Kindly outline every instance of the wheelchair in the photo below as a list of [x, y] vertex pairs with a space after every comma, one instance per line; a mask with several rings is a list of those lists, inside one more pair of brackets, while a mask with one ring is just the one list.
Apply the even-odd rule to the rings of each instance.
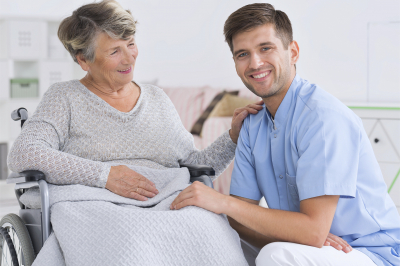
[[[19, 216], [15, 214], [9, 214], [3, 217], [0, 222], [0, 266], [30, 266], [46, 241], [50, 234], [52, 229], [50, 220], [49, 197], [48, 186], [45, 176], [42, 172], [34, 170], [27, 170], [20, 173], [11, 173], [5, 182], [8, 184], [15, 184], [14, 190], [21, 209], [19, 211]], [[180, 164], [180, 167], [184, 167], [188, 168], [190, 175], [190, 182], [200, 181], [213, 189], [213, 184], [210, 177], [215, 175], [214, 169], [210, 167], [202, 165], [186, 164]], [[38, 187], [40, 191], [41, 205], [41, 209], [31, 209], [26, 206], [19, 200], [22, 194], [32, 187]], [[14, 121], [21, 121], [21, 128], [28, 117], [28, 113], [26, 108], [20, 108], [13, 111], [11, 116]]]

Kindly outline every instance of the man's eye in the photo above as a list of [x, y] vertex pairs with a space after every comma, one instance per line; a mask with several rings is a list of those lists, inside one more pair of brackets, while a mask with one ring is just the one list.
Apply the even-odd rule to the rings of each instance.
[[263, 51], [267, 51], [271, 48], [267, 47], [262, 48]]
[[247, 55], [247, 53], [242, 53], [237, 56], [239, 57], [243, 57]]

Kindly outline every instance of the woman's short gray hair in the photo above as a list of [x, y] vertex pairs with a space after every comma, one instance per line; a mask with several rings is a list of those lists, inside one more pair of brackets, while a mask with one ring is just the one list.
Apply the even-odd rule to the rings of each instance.
[[74, 61], [78, 63], [76, 56], [81, 53], [87, 61], [94, 62], [95, 59], [96, 39], [99, 33], [104, 32], [114, 39], [119, 39], [128, 40], [136, 31], [136, 25], [137, 21], [134, 20], [129, 10], [124, 10], [119, 3], [113, 0], [103, 0], [102, 2], [89, 4], [83, 6], [74, 11], [72, 15], [64, 19], [61, 23], [58, 30], [58, 36], [60, 40], [71, 55]]

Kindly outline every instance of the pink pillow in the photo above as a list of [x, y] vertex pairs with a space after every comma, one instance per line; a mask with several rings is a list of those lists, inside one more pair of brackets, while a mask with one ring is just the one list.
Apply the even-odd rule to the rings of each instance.
[[202, 141], [202, 146], [205, 148], [209, 146], [211, 144], [220, 136], [226, 131], [231, 128], [232, 117], [211, 117], [206, 120], [203, 126], [202, 135], [203, 143]]
[[204, 92], [208, 87], [199, 87], [195, 88], [185, 87], [179, 87], [175, 88], [162, 88], [169, 97], [177, 110], [183, 124], [185, 128], [189, 131], [198, 118], [203, 112], [202, 108], [203, 104]]

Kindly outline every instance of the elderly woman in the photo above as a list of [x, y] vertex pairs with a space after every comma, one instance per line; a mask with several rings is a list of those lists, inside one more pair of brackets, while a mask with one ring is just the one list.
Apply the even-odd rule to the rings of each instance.
[[[209, 147], [202, 151], [196, 150], [191, 134], [185, 130], [174, 107], [164, 92], [160, 89], [151, 85], [138, 84], [132, 81], [138, 50], [134, 37], [136, 24], [129, 11], [125, 11], [115, 1], [104, 1], [99, 3], [85, 5], [75, 11], [61, 23], [58, 33], [60, 39], [73, 58], [87, 73], [84, 78], [55, 84], [47, 91], [35, 113], [26, 123], [21, 134], [14, 144], [9, 157], [9, 168], [18, 172], [28, 169], [36, 169], [44, 172], [48, 182], [55, 184], [79, 184], [104, 188], [122, 196], [140, 200], [144, 200], [157, 194], [157, 190], [149, 180], [129, 169], [126, 165], [137, 165], [160, 169], [178, 167], [180, 163], [193, 163], [213, 166], [218, 176], [233, 158], [241, 123], [248, 112], [255, 112], [258, 107], [252, 106], [243, 109], [241, 113], [233, 119], [233, 129], [221, 136]], [[120, 165], [110, 167], [110, 162]]]
[[[179, 168], [179, 163], [192, 163], [212, 166], [218, 175], [224, 170], [234, 157], [235, 145], [243, 119], [250, 113], [255, 113], [262, 108], [258, 105], [251, 105], [236, 111], [232, 123], [232, 129], [222, 135], [206, 149], [200, 151], [195, 148], [192, 135], [184, 128], [173, 105], [165, 93], [158, 87], [132, 82], [135, 64], [138, 54], [138, 48], [134, 38], [136, 23], [130, 12], [125, 10], [116, 1], [105, 1], [82, 6], [62, 22], [59, 28], [58, 36], [75, 61], [88, 74], [82, 79], [58, 83], [51, 86], [44, 96], [33, 116], [25, 123], [21, 133], [11, 149], [8, 159], [9, 168], [17, 173], [31, 168], [44, 172], [49, 183], [59, 185], [68, 185], [77, 184], [92, 187], [105, 188], [118, 195], [140, 201], [146, 201], [156, 196], [159, 192], [156, 185], [144, 175], [132, 170], [132, 165], [153, 169], [161, 169]], [[57, 236], [57, 222], [52, 218], [53, 227]]]

